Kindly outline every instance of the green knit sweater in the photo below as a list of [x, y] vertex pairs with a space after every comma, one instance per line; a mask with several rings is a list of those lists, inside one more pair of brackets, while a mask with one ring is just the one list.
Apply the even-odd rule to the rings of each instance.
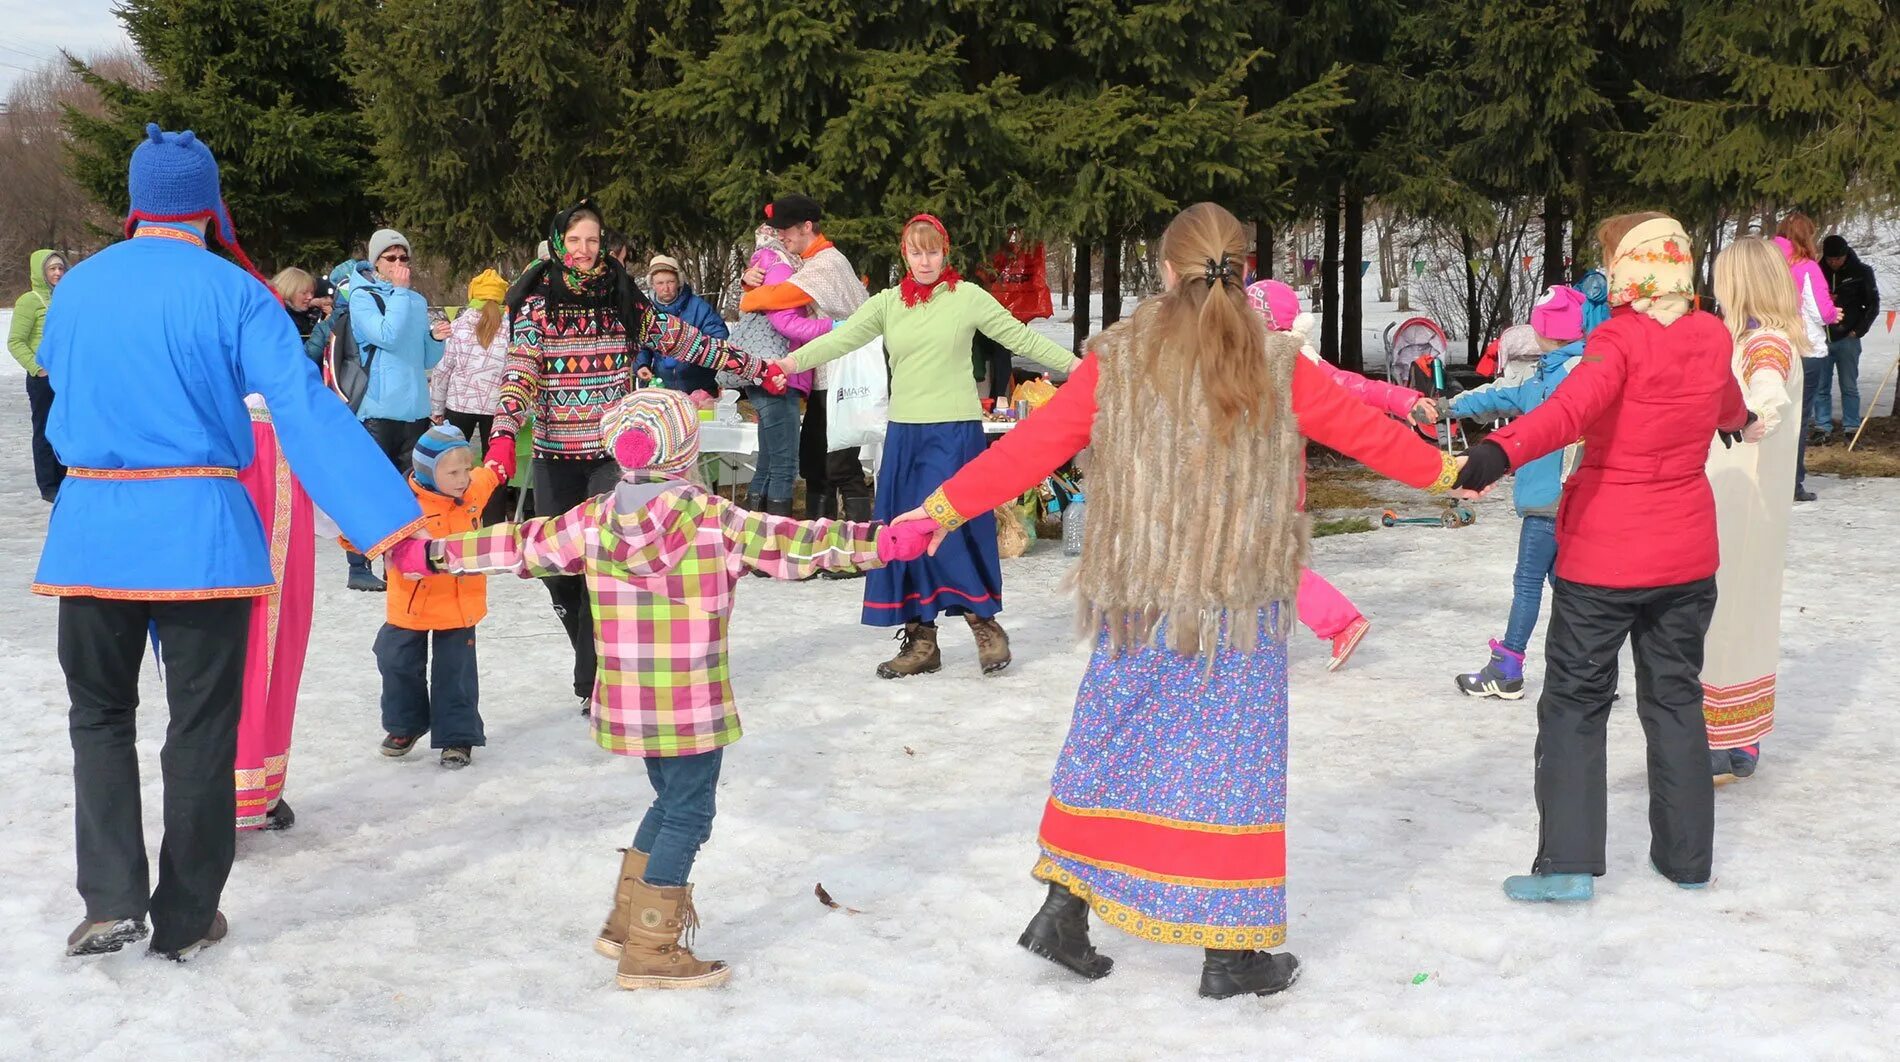
[[983, 415], [971, 369], [972, 336], [979, 330], [1013, 352], [1058, 371], [1069, 371], [1078, 361], [1070, 351], [1029, 329], [979, 286], [963, 281], [953, 289], [940, 285], [925, 303], [906, 307], [896, 286], [878, 293], [828, 334], [803, 346], [792, 357], [800, 372], [839, 358], [882, 335], [892, 377], [889, 418], [892, 422], [920, 424], [980, 420]]

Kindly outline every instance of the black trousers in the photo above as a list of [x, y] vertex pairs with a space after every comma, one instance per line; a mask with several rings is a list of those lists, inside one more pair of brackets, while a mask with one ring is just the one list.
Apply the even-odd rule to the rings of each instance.
[[[91, 921], [151, 917], [155, 950], [174, 951], [200, 940], [210, 925], [232, 865], [235, 847], [235, 757], [252, 598], [187, 602], [139, 602], [77, 597], [60, 600], [57, 647], [71, 702], [69, 725], [74, 762], [77, 886]], [[147, 643], [148, 622], [157, 625], [170, 718], [161, 754], [164, 830], [156, 891], [150, 891], [135, 741], [139, 674]]]
[[[445, 411], [445, 419], [460, 430], [474, 449], [474, 458], [476, 465], [480, 465], [484, 457], [495, 417], [491, 414], [471, 414], [450, 409]], [[484, 508], [481, 519], [484, 526], [505, 522], [512, 511], [508, 500], [509, 489], [505, 484], [495, 491]]]
[[361, 422], [379, 447], [405, 477], [411, 469], [414, 448], [431, 425], [428, 419], [411, 421], [371, 418]]
[[[589, 459], [556, 459], [537, 457], [534, 464], [534, 499], [537, 516], [556, 517], [589, 498], [613, 490], [619, 478], [619, 466], [611, 456]], [[574, 652], [573, 687], [576, 697], [590, 697], [594, 686], [597, 661], [589, 596], [583, 576], [555, 576], [544, 579], [555, 611], [569, 637]]]
[[43, 499], [50, 501], [58, 490], [66, 474], [66, 470], [46, 436], [46, 425], [54, 399], [54, 392], [48, 377], [29, 375], [26, 379], [26, 390], [29, 401], [32, 430], [32, 454], [36, 485]]
[[1534, 782], [1541, 826], [1534, 873], [1606, 873], [1606, 727], [1618, 681], [1618, 654], [1626, 638], [1631, 642], [1637, 677], [1637, 710], [1647, 740], [1652, 862], [1664, 876], [1681, 883], [1706, 882], [1711, 875], [1714, 820], [1714, 800], [1700, 682], [1705, 638], [1718, 595], [1714, 578], [1681, 585], [1639, 589], [1611, 589], [1555, 579], [1547, 643], [1545, 688], [1539, 703]]
[[865, 516], [853, 518], [869, 520], [872, 486], [864, 475], [857, 448], [830, 452], [827, 444], [826, 391], [816, 390], [810, 394], [800, 432], [800, 475], [806, 482], [806, 514], [808, 518], [843, 515], [847, 510], [864, 512]]

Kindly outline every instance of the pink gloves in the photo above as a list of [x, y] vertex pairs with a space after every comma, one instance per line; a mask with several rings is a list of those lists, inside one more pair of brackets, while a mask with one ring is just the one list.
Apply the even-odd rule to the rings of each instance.
[[495, 470], [504, 484], [513, 479], [516, 467], [516, 439], [512, 436], [497, 436], [490, 441], [484, 463]]
[[902, 561], [912, 561], [922, 557], [941, 528], [935, 521], [926, 519], [912, 519], [885, 526], [880, 532], [876, 540], [878, 561], [886, 564]]
[[428, 540], [412, 537], [399, 542], [386, 551], [385, 560], [389, 569], [409, 578], [419, 578], [431, 574], [428, 556]]

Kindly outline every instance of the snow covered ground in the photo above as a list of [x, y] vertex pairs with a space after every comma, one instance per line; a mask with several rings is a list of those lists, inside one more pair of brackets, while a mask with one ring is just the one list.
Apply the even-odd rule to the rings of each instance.
[[[1497, 882], [1527, 867], [1537, 829], [1530, 795], [1533, 705], [1462, 700], [1449, 676], [1476, 663], [1506, 613], [1516, 524], [1504, 499], [1485, 501], [1471, 529], [1401, 528], [1320, 541], [1315, 561], [1376, 621], [1348, 670], [1327, 675], [1320, 643], [1295, 633], [1288, 947], [1306, 963], [1303, 980], [1282, 998], [1211, 1003], [1194, 998], [1200, 955], [1096, 930], [1118, 968], [1105, 982], [1080, 984], [1013, 943], [1042, 894], [1028, 873], [1045, 788], [1085, 659], [1057, 584], [1066, 564], [1052, 542], [1005, 566], [1018, 664], [1002, 677], [980, 679], [967, 636], [947, 629], [945, 673], [896, 685], [871, 677], [892, 643], [857, 624], [857, 585], [746, 582], [732, 632], [735, 683], [749, 733], [729, 754], [714, 835], [698, 866], [701, 953], [736, 965], [729, 987], [702, 993], [622, 993], [591, 948], [623, 846], [650, 796], [640, 765], [594, 748], [566, 690], [567, 650], [538, 585], [496, 579], [481, 634], [488, 744], [463, 773], [378, 756], [377, 676], [369, 648], [384, 601], [343, 591], [343, 559], [326, 549], [288, 792], [300, 821], [288, 834], [244, 834], [224, 904], [230, 940], [183, 968], [128, 952], [85, 961], [62, 957], [63, 936], [83, 913], [72, 883], [71, 793], [63, 682], [54, 654], [55, 602], [27, 595], [47, 512], [31, 490], [25, 398], [10, 360], [0, 362], [0, 648], [8, 740], [0, 745], [0, 1058], [958, 1058], [1889, 1058], [1900, 1026], [1900, 912], [1888, 770], [1900, 755], [1890, 706], [1897, 687], [1899, 482], [1811, 480], [1822, 501], [1796, 510], [1784, 612], [1783, 711], [1758, 777], [1720, 792], [1716, 880], [1707, 892], [1682, 892], [1647, 870], [1643, 752], [1628, 670], [1612, 730], [1610, 873], [1591, 906], [1557, 910], [1507, 904]], [[156, 852], [163, 697], [148, 668], [141, 745], [149, 839]], [[857, 913], [826, 909], [812, 895], [817, 883]]]

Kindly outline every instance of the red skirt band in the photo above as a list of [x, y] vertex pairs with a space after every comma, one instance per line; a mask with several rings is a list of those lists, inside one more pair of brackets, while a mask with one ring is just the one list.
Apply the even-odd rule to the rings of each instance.
[[1085, 862], [1118, 866], [1145, 877], [1235, 885], [1285, 879], [1285, 825], [1227, 826], [1184, 821], [1133, 812], [1074, 808], [1052, 798], [1047, 805], [1039, 836], [1049, 846]]

